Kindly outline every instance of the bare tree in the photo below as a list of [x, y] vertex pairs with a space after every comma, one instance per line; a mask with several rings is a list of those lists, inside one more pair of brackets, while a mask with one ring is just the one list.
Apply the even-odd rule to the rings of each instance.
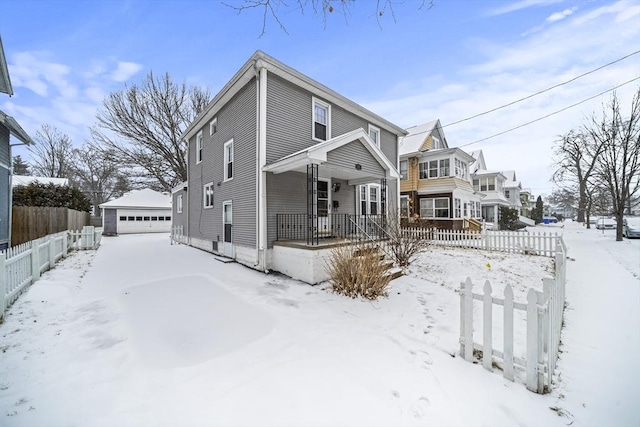
[[640, 183], [638, 179], [640, 172], [640, 89], [638, 89], [632, 100], [629, 116], [624, 117], [616, 93], [613, 94], [609, 103], [603, 107], [602, 115], [598, 116], [594, 113], [587, 128], [590, 137], [596, 144], [600, 144], [603, 148], [597, 160], [597, 176], [610, 194], [613, 212], [617, 222], [616, 241], [622, 241], [623, 217], [628, 200], [640, 191]]
[[98, 206], [103, 203], [108, 201], [115, 197], [121, 197], [129, 188], [126, 177], [120, 171], [117, 164], [109, 153], [104, 151], [90, 143], [86, 143], [80, 148], [73, 151], [74, 165], [74, 171], [73, 178], [74, 184], [84, 192], [89, 198], [97, 213], [98, 211]]
[[[356, 0], [243, 0], [232, 3], [222, 3], [240, 13], [245, 11], [256, 10], [262, 13], [262, 28], [259, 38], [265, 34], [269, 17], [273, 19], [278, 25], [281, 30], [288, 34], [281, 16], [297, 11], [303, 14], [308, 11], [321, 18], [326, 26], [327, 17], [335, 12], [343, 16], [346, 21]], [[376, 17], [376, 21], [381, 28], [381, 18], [388, 15], [396, 22], [395, 7], [406, 2], [403, 0], [374, 0], [366, 3], [370, 6], [371, 13]], [[432, 8], [435, 0], [423, 0], [419, 2], [412, 0], [410, 2], [412, 6], [418, 5], [415, 9]]]
[[552, 180], [564, 190], [578, 189], [577, 221], [584, 222], [586, 215], [587, 228], [591, 228], [588, 222], [590, 214], [591, 199], [590, 194], [593, 188], [590, 183], [596, 170], [598, 157], [603, 150], [603, 146], [587, 136], [586, 132], [576, 132], [572, 130], [557, 141], [555, 149], [555, 163], [557, 168], [553, 175]]
[[36, 130], [35, 139], [35, 144], [28, 147], [32, 157], [32, 168], [34, 175], [46, 177], [70, 178], [72, 174], [72, 162], [71, 158], [73, 149], [72, 142], [69, 136], [60, 132], [53, 126], [44, 123], [40, 130]]
[[105, 100], [97, 115], [98, 127], [91, 130], [93, 138], [122, 168], [126, 168], [131, 177], [156, 189], [167, 191], [187, 178], [186, 144], [180, 138], [183, 131], [208, 104], [211, 98], [209, 90], [196, 87], [187, 87], [186, 83], [179, 84], [174, 82], [167, 72], [158, 79], [150, 72], [142, 83], [111, 94]]

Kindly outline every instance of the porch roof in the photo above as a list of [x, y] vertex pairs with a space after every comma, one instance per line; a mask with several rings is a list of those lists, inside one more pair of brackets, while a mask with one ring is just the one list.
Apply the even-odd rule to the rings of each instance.
[[[386, 177], [391, 178], [399, 179], [399, 174], [395, 167], [372, 140], [364, 129], [359, 128], [310, 147], [291, 154], [263, 167], [263, 171], [276, 174], [291, 171], [306, 172], [306, 166], [312, 164], [322, 165], [327, 163], [327, 154], [336, 149], [350, 143], [361, 143], [369, 152], [385, 171]], [[334, 169], [335, 177], [355, 182], [367, 177], [367, 174], [354, 168], [353, 170], [339, 169]]]

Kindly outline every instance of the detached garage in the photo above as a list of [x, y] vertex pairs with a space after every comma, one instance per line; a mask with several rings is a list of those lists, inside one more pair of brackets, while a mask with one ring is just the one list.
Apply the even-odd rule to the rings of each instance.
[[172, 213], [170, 196], [149, 189], [134, 190], [119, 198], [100, 205], [103, 210], [103, 235], [162, 232], [171, 232], [171, 217]]

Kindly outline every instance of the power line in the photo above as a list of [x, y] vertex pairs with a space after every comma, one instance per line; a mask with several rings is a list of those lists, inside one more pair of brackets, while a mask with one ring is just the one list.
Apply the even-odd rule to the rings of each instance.
[[640, 53], [640, 51], [636, 51], [625, 56], [601, 66], [597, 68], [577, 76], [571, 79], [561, 83], [555, 85], [535, 93], [503, 105], [467, 118], [462, 119], [442, 126], [443, 128], [476, 118], [515, 104], [531, 98], [567, 84], [572, 82], [578, 79], [593, 73], [623, 60], [636, 54]]
[[640, 79], [640, 76], [630, 80], [598, 94], [583, 100], [561, 109], [536, 119], [512, 128], [504, 131], [463, 145], [457, 146], [459, 148], [468, 146], [502, 135], [512, 131], [542, 120], [559, 113], [576, 106], [593, 99], [598, 97], [604, 94], [612, 91], [620, 87]]

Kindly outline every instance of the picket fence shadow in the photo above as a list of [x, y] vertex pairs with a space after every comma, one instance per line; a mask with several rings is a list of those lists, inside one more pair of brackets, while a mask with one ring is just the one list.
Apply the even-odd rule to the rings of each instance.
[[[504, 290], [504, 298], [492, 297], [493, 290], [489, 281], [485, 281], [481, 295], [473, 292], [473, 284], [470, 278], [460, 284], [460, 353], [466, 361], [473, 362], [476, 357], [481, 358], [484, 369], [492, 371], [494, 366], [501, 368], [506, 379], [514, 381], [516, 368], [521, 369], [525, 374], [527, 389], [537, 393], [544, 393], [550, 390], [553, 380], [558, 358], [565, 299], [566, 277], [566, 250], [563, 244], [558, 243], [555, 250], [555, 272], [553, 278], [543, 278], [543, 292], [532, 289], [528, 290], [526, 303], [515, 301], [512, 285], [507, 285]], [[524, 358], [516, 357], [514, 353], [514, 314], [518, 309], [526, 314], [526, 350]], [[474, 300], [481, 301], [482, 307], [482, 343], [474, 342]], [[494, 347], [494, 330], [495, 326], [502, 326], [502, 349]], [[496, 325], [500, 319], [494, 319], [493, 312], [494, 306], [501, 306], [503, 314], [501, 325]]]
[[101, 242], [102, 231], [92, 226], [86, 226], [80, 231], [63, 231], [43, 237], [0, 251], [0, 320], [4, 318], [5, 311], [9, 308], [28, 287], [40, 278], [41, 274], [52, 268], [60, 259], [64, 257], [72, 250], [96, 250]]

